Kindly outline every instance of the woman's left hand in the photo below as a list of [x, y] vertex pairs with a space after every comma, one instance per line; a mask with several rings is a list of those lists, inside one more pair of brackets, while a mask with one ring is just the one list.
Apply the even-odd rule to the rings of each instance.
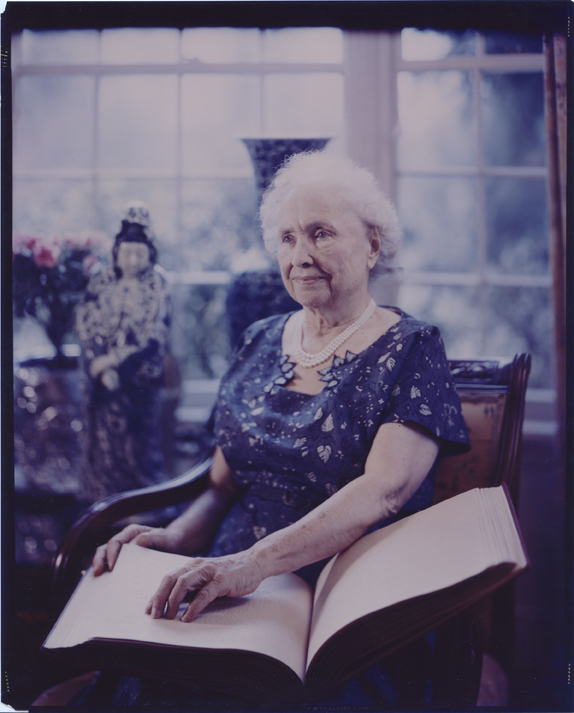
[[263, 578], [253, 556], [248, 550], [232, 555], [215, 558], [193, 558], [182, 567], [170, 573], [164, 577], [158, 589], [146, 607], [146, 613], [151, 614], [152, 618], [161, 618], [165, 611], [165, 618], [174, 619], [178, 612], [179, 606], [188, 593], [196, 592], [195, 596], [180, 619], [185, 622], [193, 620], [210, 602], [219, 597], [226, 596], [237, 597], [252, 593], [259, 585]]

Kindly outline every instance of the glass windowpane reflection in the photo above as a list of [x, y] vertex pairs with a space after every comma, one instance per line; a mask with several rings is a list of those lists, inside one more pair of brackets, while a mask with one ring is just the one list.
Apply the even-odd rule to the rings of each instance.
[[549, 259], [547, 201], [545, 181], [536, 179], [504, 178], [487, 178], [485, 185], [488, 266], [491, 271], [510, 274], [547, 274], [549, 269]]
[[477, 326], [480, 322], [478, 291], [474, 288], [466, 287], [434, 286], [405, 284], [400, 287], [399, 307], [415, 318], [420, 319], [439, 328], [444, 342], [448, 359], [465, 358], [484, 353], [480, 332]]
[[179, 30], [170, 28], [115, 28], [103, 30], [101, 48], [103, 64], [135, 64], [176, 63], [179, 59]]
[[46, 235], [95, 229], [99, 227], [93, 210], [94, 202], [94, 188], [91, 180], [20, 179], [14, 182], [13, 195], [13, 224], [17, 232], [30, 232]]
[[99, 165], [108, 168], [174, 168], [176, 156], [177, 120], [177, 77], [173, 75], [162, 76], [154, 75], [138, 75], [134, 76], [103, 76], [100, 81], [99, 110]]
[[22, 63], [26, 65], [33, 64], [95, 64], [98, 60], [99, 34], [97, 30], [32, 31], [24, 29], [22, 33], [21, 52]]
[[491, 31], [483, 33], [485, 46], [485, 52], [488, 54], [503, 54], [542, 53], [542, 34], [523, 34]]
[[404, 238], [400, 249], [399, 264], [406, 269], [417, 271], [429, 270], [442, 272], [459, 271], [475, 271], [477, 263], [478, 237], [477, 195], [475, 179], [456, 177], [447, 178], [437, 177], [403, 177], [398, 181], [398, 204], [404, 231]]
[[239, 138], [260, 134], [260, 113], [258, 109], [260, 101], [260, 79], [254, 76], [230, 75], [187, 75], [182, 78], [182, 169], [187, 172], [199, 172], [203, 169], [240, 169], [251, 172], [251, 164], [247, 151]]
[[174, 269], [189, 270], [226, 270], [232, 268], [235, 260], [243, 256], [248, 249], [259, 244], [259, 229], [256, 222], [257, 198], [254, 179], [186, 179], [182, 181], [182, 233], [186, 237], [184, 242], [176, 247], [173, 257], [175, 264]]
[[551, 354], [553, 349], [552, 330], [553, 320], [549, 289], [543, 288], [491, 287], [488, 291], [487, 336], [487, 354], [506, 356], [512, 356], [516, 353], [527, 352], [532, 353], [532, 368], [528, 385], [533, 388], [548, 388], [552, 386], [553, 379]]
[[181, 42], [181, 49], [182, 57], [187, 60], [198, 60], [205, 63], [233, 63], [237, 62], [256, 63], [261, 61], [261, 33], [258, 29], [236, 28], [187, 28], [182, 31]]
[[485, 165], [494, 166], [544, 166], [546, 150], [543, 87], [543, 73], [483, 73], [481, 84], [483, 135]]
[[343, 37], [340, 28], [288, 28], [267, 30], [263, 32], [263, 61], [270, 62], [319, 63], [339, 63], [343, 61]]
[[226, 286], [212, 285], [173, 285], [172, 290], [172, 304], [173, 324], [179, 325], [177, 329], [172, 329], [170, 336], [170, 349], [177, 362], [183, 379], [217, 379], [223, 375], [227, 367], [229, 355], [229, 343], [227, 331], [226, 306], [225, 302], [227, 290]]
[[462, 71], [424, 72], [403, 72], [398, 73], [398, 107], [399, 119], [398, 166], [403, 170], [450, 166], [465, 166], [476, 165], [477, 160], [474, 136], [474, 123], [471, 73]]
[[267, 135], [272, 136], [293, 138], [302, 136], [306, 138], [318, 137], [329, 138], [341, 135], [343, 131], [343, 99], [344, 87], [343, 78], [340, 74], [311, 73], [307, 74], [277, 74], [267, 75], [264, 79], [264, 130]]
[[84, 168], [93, 164], [93, 141], [95, 102], [95, 81], [92, 77], [78, 76], [25, 76], [20, 78], [16, 86], [14, 114], [14, 161], [16, 169], [41, 168]]
[[401, 33], [401, 51], [402, 59], [407, 61], [420, 60], [438, 60], [449, 56], [474, 55], [476, 51], [476, 31], [470, 30], [461, 32], [451, 31], [420, 30], [413, 28], [404, 28]]

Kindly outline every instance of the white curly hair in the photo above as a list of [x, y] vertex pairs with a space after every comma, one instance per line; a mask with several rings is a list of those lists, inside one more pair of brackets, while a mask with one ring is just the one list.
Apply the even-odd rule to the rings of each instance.
[[377, 262], [370, 272], [372, 276], [393, 271], [392, 262], [402, 235], [402, 231], [395, 208], [379, 186], [375, 177], [366, 169], [360, 167], [350, 159], [324, 151], [309, 151], [295, 154], [288, 158], [278, 170], [263, 196], [259, 213], [264, 243], [269, 252], [276, 253], [278, 248], [280, 210], [284, 200], [291, 191], [306, 186], [324, 184], [344, 190], [345, 195], [368, 230], [375, 231], [381, 242], [381, 249]]

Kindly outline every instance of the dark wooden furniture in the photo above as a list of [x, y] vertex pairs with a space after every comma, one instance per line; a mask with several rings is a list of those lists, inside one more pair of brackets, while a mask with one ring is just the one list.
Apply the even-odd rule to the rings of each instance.
[[[487, 359], [448, 362], [461, 400], [473, 448], [468, 454], [443, 460], [436, 471], [435, 503], [475, 487], [495, 486], [505, 482], [508, 486], [513, 502], [517, 506], [521, 439], [526, 387], [530, 368], [530, 355], [519, 354], [513, 360]], [[513, 590], [511, 586], [505, 588], [487, 602], [472, 608], [440, 627], [436, 634], [435, 653], [438, 664], [434, 689], [435, 706], [474, 705], [477, 699], [483, 649], [493, 650], [494, 655], [509, 666], [509, 649], [512, 638]], [[96, 546], [109, 538], [111, 531], [121, 521], [139, 514], [176, 505], [196, 497], [207, 485], [211, 458], [179, 477], [159, 485], [111, 496], [91, 506], [70, 530], [54, 560], [52, 579], [53, 595], [56, 608], [61, 608], [71, 593]]]
[[[471, 451], [464, 455], [443, 460], [437, 470], [435, 484], [435, 503], [476, 487], [496, 486], [506, 482], [514, 505], [518, 509], [521, 443], [526, 389], [531, 365], [531, 355], [519, 354], [513, 360], [495, 359], [449, 361], [449, 365], [456, 384], [472, 445]], [[514, 582], [500, 589], [495, 594], [442, 625], [436, 630], [435, 655], [438, 667], [433, 684], [433, 704], [446, 710], [476, 705], [480, 686], [483, 654], [488, 652], [508, 673], [511, 669], [514, 634]]]

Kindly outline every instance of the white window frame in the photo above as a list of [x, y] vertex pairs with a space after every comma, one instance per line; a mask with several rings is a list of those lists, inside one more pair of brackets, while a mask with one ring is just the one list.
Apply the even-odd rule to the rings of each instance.
[[[547, 178], [547, 167], [487, 167], [482, 162], [482, 133], [480, 123], [480, 72], [544, 72], [544, 54], [525, 54], [489, 55], [485, 53], [483, 36], [477, 32], [477, 53], [472, 56], [453, 56], [438, 60], [405, 60], [401, 57], [400, 32], [370, 31], [343, 31], [344, 58], [342, 63], [317, 64], [285, 63], [207, 63], [181, 60], [175, 63], [141, 64], [23, 64], [21, 60], [21, 34], [13, 37], [13, 87], [25, 75], [96, 76], [96, 101], [101, 77], [115, 75], [168, 74], [180, 77], [190, 74], [247, 74], [262, 77], [274, 73], [338, 73], [344, 77], [345, 125], [344, 145], [349, 156], [375, 173], [388, 195], [395, 201], [397, 180], [400, 175], [425, 176], [472, 176], [478, 178], [479, 192], [478, 270], [473, 273], [404, 272], [403, 283], [407, 285], [450, 285], [478, 287], [481, 294], [481, 328], [483, 336], [486, 329], [486, 287], [491, 285], [550, 288], [551, 275], [505, 275], [489, 273], [487, 269], [484, 193], [484, 178], [491, 176]], [[455, 168], [409, 171], [399, 171], [397, 164], [396, 139], [398, 127], [397, 88], [398, 71], [453, 70], [471, 71], [474, 75], [474, 97], [479, 164], [473, 168]], [[93, 138], [94, 166], [84, 169], [21, 169], [15, 166], [14, 179], [88, 179], [93, 181], [93, 224], [97, 225], [96, 216], [97, 181], [108, 178], [174, 178], [178, 186], [177, 231], [182, 236], [180, 180], [192, 177], [251, 177], [251, 170], [211, 171], [201, 168], [183, 171], [177, 150], [177, 165], [172, 169], [142, 170], [101, 168], [96, 165], [97, 129], [95, 125]], [[222, 285], [229, 281], [229, 273], [219, 271], [172, 272], [167, 276], [174, 285]], [[397, 284], [387, 287], [386, 302], [397, 302]], [[553, 390], [537, 390], [539, 400], [552, 399]], [[178, 112], [178, 143], [181, 139], [181, 112]], [[178, 39], [181, 45], [182, 29]]]

